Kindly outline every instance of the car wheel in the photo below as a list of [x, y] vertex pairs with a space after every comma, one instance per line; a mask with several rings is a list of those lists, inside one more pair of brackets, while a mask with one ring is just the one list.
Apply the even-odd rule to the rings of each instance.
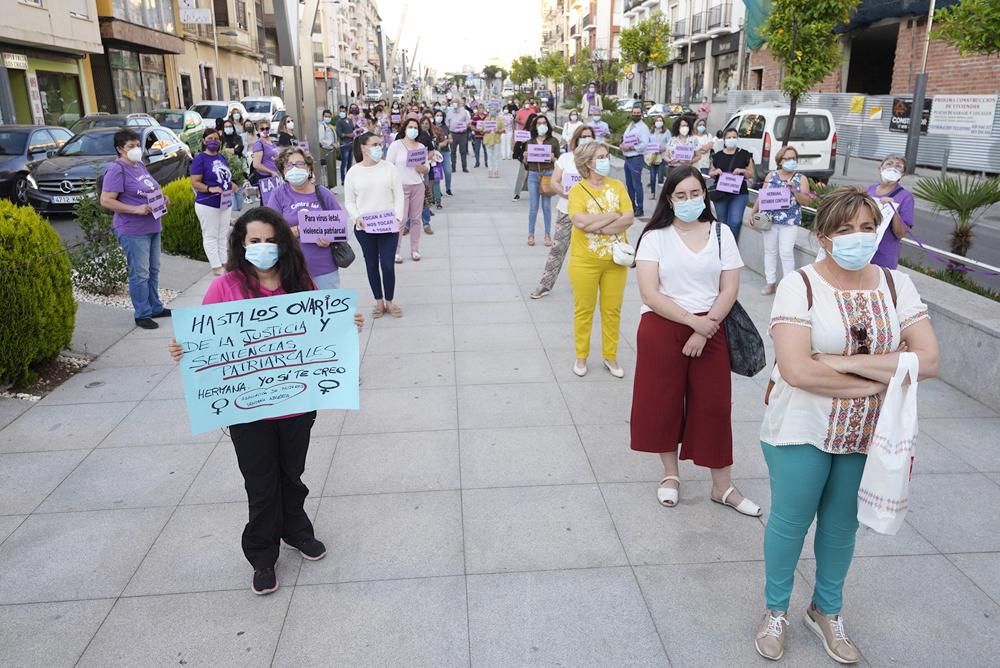
[[27, 194], [28, 188], [27, 175], [21, 174], [16, 177], [13, 190], [14, 200], [17, 205], [28, 205], [28, 198]]

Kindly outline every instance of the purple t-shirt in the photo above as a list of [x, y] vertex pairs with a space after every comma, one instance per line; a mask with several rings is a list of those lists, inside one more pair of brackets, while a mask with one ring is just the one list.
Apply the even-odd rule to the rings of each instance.
[[[259, 140], [253, 146], [251, 153], [262, 152], [261, 165], [277, 173], [275, 163], [275, 158], [278, 152], [278, 147], [272, 143]], [[257, 171], [262, 176], [271, 176], [268, 173]]]
[[[872, 264], [891, 269], [897, 269], [900, 252], [900, 240], [890, 225], [884, 234], [877, 250], [871, 261]], [[913, 195], [905, 189], [899, 186], [885, 195], [880, 196], [876, 194], [877, 185], [870, 185], [866, 191], [877, 201], [882, 197], [890, 196], [899, 205], [898, 213], [903, 224], [908, 228], [912, 228], [914, 223], [914, 207], [915, 203]]]
[[[212, 156], [205, 152], [199, 152], [193, 160], [190, 169], [191, 175], [201, 175], [203, 183], [210, 187], [220, 187], [227, 192], [232, 186], [232, 175], [226, 157], [220, 153]], [[195, 190], [195, 203], [219, 208], [221, 195], [217, 193], [211, 194]]]
[[[302, 194], [295, 191], [290, 184], [286, 183], [272, 191], [272, 194], [265, 205], [279, 212], [288, 224], [293, 227], [298, 227], [298, 213], [300, 209], [317, 210], [341, 210], [342, 208], [331, 191], [324, 187], [316, 186], [324, 205], [321, 205], [316, 193]], [[330, 247], [321, 247], [313, 243], [300, 243], [310, 276], [317, 277], [337, 271]]]
[[[160, 186], [141, 162], [129, 167], [120, 159], [108, 165], [104, 175], [102, 188], [104, 192], [116, 193], [120, 202], [130, 205], [148, 204], [147, 195], [160, 191]], [[116, 231], [124, 235], [133, 236], [158, 233], [161, 231], [161, 223], [152, 213], [143, 215], [115, 212], [113, 216], [113, 226]]]

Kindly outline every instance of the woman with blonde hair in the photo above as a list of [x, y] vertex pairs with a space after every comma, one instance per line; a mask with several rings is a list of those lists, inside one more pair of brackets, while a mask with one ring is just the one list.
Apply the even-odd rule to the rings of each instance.
[[613, 260], [613, 248], [616, 243], [627, 243], [626, 232], [634, 221], [632, 205], [624, 183], [610, 177], [610, 161], [608, 145], [596, 141], [577, 146], [574, 156], [575, 165], [582, 179], [569, 190], [567, 212], [573, 227], [571, 232], [569, 276], [574, 298], [574, 333], [576, 356], [573, 371], [578, 377], [586, 375], [595, 306], [600, 298], [602, 352], [605, 368], [616, 378], [624, 378], [624, 371], [617, 362], [621, 310], [628, 269]]

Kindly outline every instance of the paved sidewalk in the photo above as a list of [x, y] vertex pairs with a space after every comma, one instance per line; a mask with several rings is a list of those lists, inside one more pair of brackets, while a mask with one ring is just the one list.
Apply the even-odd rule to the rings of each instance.
[[[571, 296], [565, 276], [545, 300], [529, 300], [548, 249], [525, 246], [527, 203], [510, 202], [510, 162], [501, 181], [487, 180], [483, 170], [455, 175], [454, 196], [433, 220], [435, 235], [421, 239], [422, 262], [399, 266], [398, 298], [406, 317], [370, 322], [363, 332], [362, 411], [322, 413], [316, 424], [305, 480], [311, 491], [307, 506], [330, 555], [315, 564], [283, 549], [278, 568], [282, 589], [267, 598], [249, 594], [250, 572], [239, 547], [247, 506], [231, 443], [221, 432], [191, 436], [177, 372], [164, 351], [169, 329], [133, 332], [101, 355], [93, 365], [0, 430], [0, 662], [4, 666], [640, 666], [762, 666], [750, 640], [762, 609], [762, 523], [709, 503], [707, 471], [682, 465], [682, 503], [673, 510], [657, 505], [658, 458], [628, 451], [628, 423], [639, 299], [633, 275], [626, 293], [620, 360], [628, 374], [623, 382], [608, 376], [594, 354], [588, 377], [572, 375]], [[921, 384], [921, 440], [908, 525], [894, 538], [862, 532], [847, 588], [845, 615], [869, 666], [992, 666], [1000, 652], [1000, 415], [938, 381]], [[768, 508], [768, 483], [757, 439], [764, 380], [734, 378], [735, 474], [742, 491]], [[833, 666], [801, 621], [812, 579], [812, 548], [806, 545], [794, 602], [786, 666]], [[742, 301], [759, 324], [767, 319], [760, 277], [746, 273]], [[358, 287], [366, 313], [371, 305], [361, 259], [344, 276], [345, 287]], [[197, 304], [210, 279], [206, 276], [173, 305]]]

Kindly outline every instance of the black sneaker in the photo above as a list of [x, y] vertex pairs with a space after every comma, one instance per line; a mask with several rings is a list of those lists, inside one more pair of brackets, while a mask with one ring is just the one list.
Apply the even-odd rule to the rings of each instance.
[[135, 319], [135, 323], [138, 327], [149, 330], [157, 329], [160, 326], [151, 318], [142, 318], [138, 319]]
[[256, 569], [254, 572], [251, 590], [255, 595], [264, 595], [272, 593], [279, 588], [278, 580], [273, 566], [268, 568]]
[[305, 559], [313, 561], [319, 560], [326, 556], [327, 552], [324, 544], [313, 537], [310, 537], [290, 542], [284, 541], [286, 545], [298, 550]]
[[513, 197], [514, 202], [515, 201], [520, 200], [520, 196], [519, 194], [515, 194]]
[[171, 317], [172, 313], [169, 308], [163, 308], [161, 311], [151, 316], [153, 318], [162, 318]]
[[446, 192], [447, 195], [452, 196], [453, 196], [453, 194], [451, 190], [449, 188]]

